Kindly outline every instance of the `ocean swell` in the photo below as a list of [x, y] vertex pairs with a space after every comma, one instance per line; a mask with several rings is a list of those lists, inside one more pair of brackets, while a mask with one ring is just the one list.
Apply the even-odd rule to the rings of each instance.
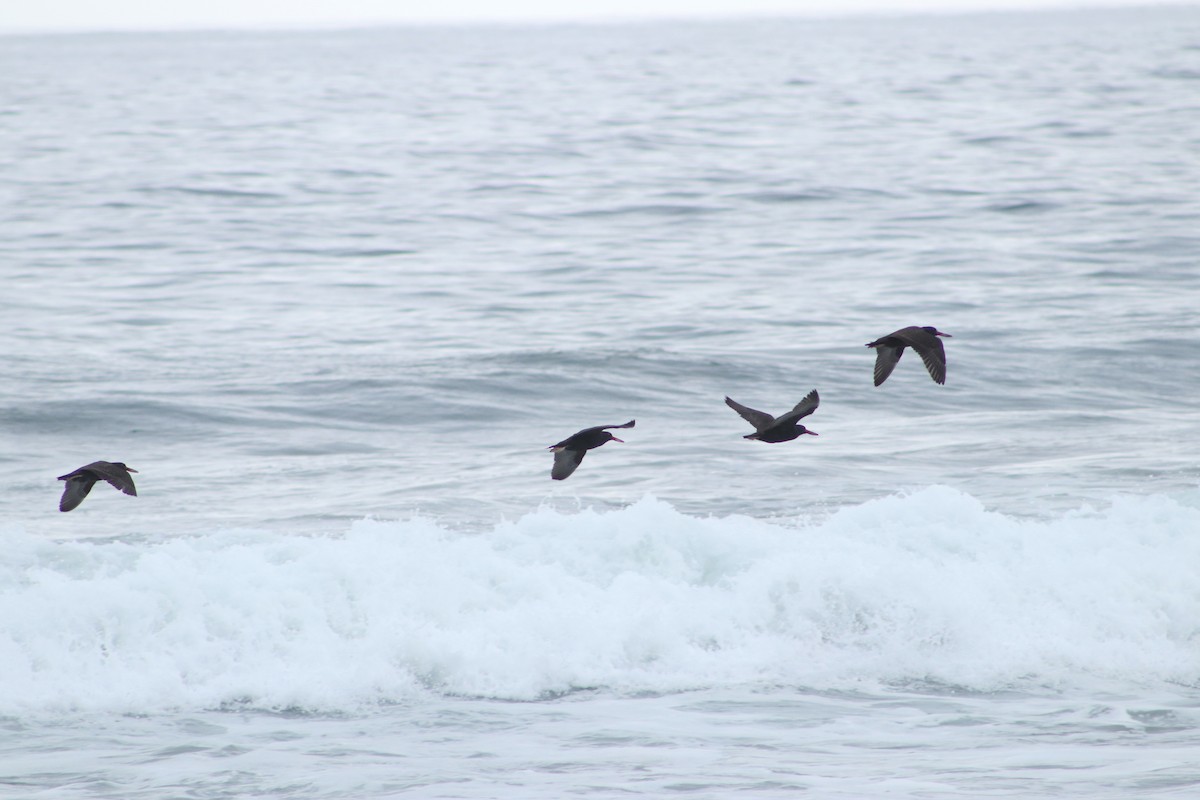
[[991, 513], [970, 495], [938, 486], [842, 509], [819, 519], [765, 520], [736, 516], [695, 518], [651, 497], [619, 511], [566, 514], [546, 508], [479, 533], [456, 531], [428, 519], [358, 521], [347, 531], [318, 536], [242, 530], [141, 541], [51, 541], [12, 529], [0, 535], [7, 556], [0, 570], [0, 714], [250, 707], [336, 711], [404, 701], [429, 693], [527, 700], [590, 689], [627, 693], [681, 691], [710, 686], [794, 686], [821, 690], [932, 682], [984, 692], [1196, 682], [1200, 675], [1200, 590], [1193, 568], [1200, 560], [1200, 508], [1163, 496], [1120, 498], [1104, 510], [1083, 510], [1041, 521]]

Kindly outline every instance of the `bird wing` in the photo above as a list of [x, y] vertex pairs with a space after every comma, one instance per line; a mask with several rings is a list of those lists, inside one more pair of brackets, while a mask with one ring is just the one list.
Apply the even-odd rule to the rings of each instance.
[[754, 427], [756, 431], [760, 432], [769, 428], [775, 423], [775, 418], [768, 413], [750, 408], [739, 403], [726, 396], [724, 402]]
[[63, 494], [60, 500], [59, 508], [60, 512], [68, 512], [77, 507], [88, 495], [96, 481], [94, 477], [82, 475], [65, 479], [66, 483]]
[[607, 429], [618, 429], [631, 428], [635, 427], [636, 420], [631, 420], [626, 423], [619, 425], [600, 426], [599, 428], [600, 430]]
[[791, 424], [813, 413], [817, 408], [819, 404], [819, 396], [817, 390], [814, 389], [807, 395], [789, 412], [781, 416], [776, 420], [776, 424]]
[[84, 468], [101, 478], [126, 495], [137, 496], [136, 488], [132, 478], [127, 470], [108, 462], [96, 462]]
[[551, 474], [553, 480], [563, 480], [571, 475], [581, 463], [587, 453], [586, 449], [576, 449], [565, 447], [556, 447], [554, 455], [554, 463]]
[[932, 379], [939, 384], [944, 384], [946, 379], [946, 362], [944, 346], [940, 338], [918, 327], [914, 326], [897, 331], [893, 335], [913, 348], [922, 359]]
[[879, 387], [893, 371], [903, 352], [904, 346], [894, 347], [881, 344], [875, 347], [877, 357], [874, 372], [874, 385]]

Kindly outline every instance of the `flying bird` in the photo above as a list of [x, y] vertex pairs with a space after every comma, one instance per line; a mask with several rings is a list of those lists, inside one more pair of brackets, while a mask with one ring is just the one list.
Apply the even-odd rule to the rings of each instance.
[[798, 438], [801, 434], [819, 435], [798, 423], [801, 419], [813, 413], [819, 405], [819, 393], [814, 389], [791, 410], [777, 418], [765, 412], [753, 409], [736, 402], [727, 396], [725, 402], [755, 428], [755, 432], [744, 436], [743, 438], [772, 443], [788, 441]]
[[635, 426], [635, 419], [621, 425], [600, 426], [584, 429], [548, 448], [554, 452], [554, 464], [550, 476], [555, 480], [563, 480], [570, 476], [581, 463], [588, 450], [598, 447], [609, 441], [623, 442], [623, 440], [608, 432], [611, 429], [631, 428]]
[[874, 371], [874, 385], [879, 386], [886, 380], [896, 366], [906, 347], [911, 347], [922, 359], [932, 379], [939, 384], [944, 384], [946, 379], [946, 358], [943, 344], [938, 337], [952, 338], [950, 334], [942, 332], [931, 326], [910, 326], [891, 333], [865, 345], [876, 349], [877, 356]]
[[136, 473], [136, 470], [120, 462], [97, 461], [84, 466], [57, 479], [67, 482], [59, 506], [60, 512], [68, 512], [74, 509], [84, 500], [98, 480], [104, 480], [123, 493], [133, 496], [137, 495], [135, 485], [129, 473]]

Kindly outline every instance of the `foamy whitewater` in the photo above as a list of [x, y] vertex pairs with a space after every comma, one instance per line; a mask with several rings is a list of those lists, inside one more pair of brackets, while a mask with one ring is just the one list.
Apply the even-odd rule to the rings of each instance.
[[844, 509], [819, 522], [782, 524], [742, 516], [693, 518], [649, 497], [621, 511], [565, 515], [544, 509], [481, 534], [452, 532], [429, 520], [356, 522], [343, 536], [270, 536], [248, 531], [151, 541], [61, 542], [16, 535], [5, 539], [6, 714], [93, 711], [122, 713], [245, 705], [333, 712], [413, 700], [429, 693], [534, 701], [586, 690], [631, 694], [663, 694], [715, 687], [791, 687], [832, 691], [927, 683], [979, 692], [1103, 690], [1194, 682], [1200, 596], [1192, 586], [1200, 552], [1200, 510], [1161, 498], [1121, 500], [1106, 512], [1079, 512], [1051, 522], [1023, 521], [988, 512], [971, 498], [942, 486]]
[[[1096, 12], [634, 25], [8, 37], [0, 41], [0, 258], [5, 372], [0, 391], [0, 796], [18, 798], [731, 798], [1176, 798], [1200, 792], [1200, 470], [1196, 467], [1200, 253], [1200, 13], [1191, 7]], [[948, 383], [936, 386], [912, 352], [878, 388], [865, 342], [911, 323], [947, 330]], [[816, 387], [822, 405], [804, 422], [820, 436], [767, 446], [721, 398], [780, 413]], [[137, 498], [100, 483], [76, 511], [58, 513], [59, 476], [98, 458], [136, 467]], [[638, 422], [589, 456], [567, 481], [551, 482], [549, 446], [584, 426]]]

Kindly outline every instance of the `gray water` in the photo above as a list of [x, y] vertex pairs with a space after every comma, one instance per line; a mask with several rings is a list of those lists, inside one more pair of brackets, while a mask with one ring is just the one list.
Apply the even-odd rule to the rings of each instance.
[[[4, 37], [0, 42], [0, 345], [0, 529], [9, 557], [0, 575], [1, 791], [16, 797], [303, 797], [822, 796], [1185, 797], [1200, 780], [1196, 751], [1199, 477], [1196, 461], [1200, 274], [1200, 11], [1184, 8], [1029, 14], [656, 24]], [[948, 383], [936, 386], [913, 353], [876, 389], [866, 342], [912, 323], [947, 330]], [[805, 422], [820, 436], [760, 445], [722, 396], [779, 414], [816, 387], [822, 406]], [[57, 476], [99, 458], [137, 467], [137, 499], [100, 484], [76, 512], [59, 514]], [[638, 421], [566, 480], [551, 483], [549, 446], [584, 426]]]

